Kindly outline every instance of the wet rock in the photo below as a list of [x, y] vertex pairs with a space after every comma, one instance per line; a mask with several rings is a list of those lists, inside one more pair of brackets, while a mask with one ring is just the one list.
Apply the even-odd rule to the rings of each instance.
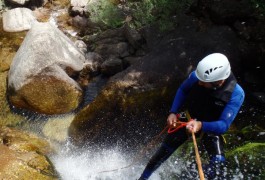
[[78, 81], [80, 85], [84, 88], [87, 88], [87, 86], [92, 78], [100, 74], [100, 69], [101, 65], [103, 62], [103, 58], [98, 54], [93, 52], [89, 52], [88, 54], [87, 52], [85, 56], [87, 61], [91, 63], [87, 64], [85, 64], [83, 69], [82, 70], [79, 75]]
[[88, 28], [88, 23], [89, 23], [87, 18], [85, 17], [83, 17], [78, 15], [76, 16], [72, 19], [72, 25], [81, 29], [81, 30], [85, 30], [83, 29]]
[[37, 137], [31, 134], [26, 133], [18, 130], [5, 127], [0, 127], [0, 137], [1, 141], [0, 146], [0, 179], [28, 179], [53, 180], [58, 179], [57, 173], [50, 161], [46, 155], [53, 152], [51, 147], [48, 142]]
[[258, 177], [265, 177], [265, 170], [263, 164], [265, 155], [264, 152], [265, 144], [263, 143], [251, 143], [251, 142], [244, 145], [238, 147], [233, 150], [229, 151], [226, 155], [227, 159], [230, 163], [231, 169], [235, 170], [236, 169], [240, 171], [244, 177], [250, 176], [254, 175]]
[[59, 114], [68, 112], [74, 110], [78, 105], [81, 100], [82, 94], [82, 89], [74, 79], [83, 68], [85, 63], [88, 65], [84, 56], [70, 40], [59, 30], [54, 26], [49, 23], [36, 23], [28, 33], [12, 62], [8, 77], [8, 97], [12, 105], [18, 108], [22, 108], [41, 113], [48, 114]]
[[3, 27], [4, 31], [9, 32], [17, 32], [21, 31], [28, 30], [32, 27], [32, 24], [36, 22], [36, 19], [33, 13], [30, 9], [24, 8], [16, 8], [7, 11], [3, 13]]
[[111, 76], [117, 73], [122, 71], [123, 69], [123, 64], [121, 59], [115, 58], [111, 58], [107, 60], [102, 63], [101, 68], [101, 73], [104, 75]]
[[[94, 143], [98, 145], [113, 144], [117, 143], [121, 146], [130, 147], [134, 147], [144, 138], [147, 142], [149, 137], [155, 136], [158, 130], [163, 128], [167, 112], [170, 108], [175, 93], [180, 82], [182, 82], [196, 66], [198, 62], [207, 54], [214, 52], [220, 52], [226, 54], [235, 68], [240, 61], [239, 56], [238, 41], [235, 34], [229, 27], [223, 26], [214, 27], [210, 26], [204, 31], [198, 31], [198, 22], [191, 17], [183, 16], [184, 24], [179, 25], [175, 30], [163, 36], [157, 44], [152, 44], [148, 39], [146, 44], [151, 44], [150, 52], [145, 56], [139, 59], [125, 70], [111, 77], [106, 86], [95, 100], [91, 104], [80, 111], [73, 121], [69, 129], [69, 135], [76, 144], [80, 144], [80, 142]], [[150, 32], [149, 36], [156, 35], [155, 31], [149, 29], [144, 32]]]
[[100, 71], [100, 67], [101, 65], [104, 61], [104, 59], [98, 54], [94, 52], [90, 52], [85, 55], [85, 56], [87, 60], [87, 61], [92, 62], [92, 66], [88, 66], [84, 67], [88, 70], [89, 68], [89, 72], [88, 72], [91, 77], [98, 75]]
[[15, 52], [13, 52], [9, 49], [11, 48], [8, 48], [4, 47], [6, 48], [1, 48], [0, 53], [1, 54], [0, 59], [1, 64], [0, 65], [0, 72], [3, 72], [9, 70], [11, 62], [15, 54]]
[[0, 126], [16, 126], [16, 125], [21, 123], [21, 122], [25, 121], [25, 118], [22, 117], [13, 113], [10, 109], [10, 107], [7, 101], [6, 100], [6, 91], [7, 83], [6, 79], [7, 75], [8, 72], [6, 71], [4, 72], [0, 72], [0, 100], [1, 108], [0, 117], [1, 121], [0, 122]]
[[42, 131], [46, 138], [47, 138], [54, 141], [58, 142], [63, 143], [67, 141], [68, 135], [67, 131], [74, 117], [74, 115], [69, 115], [71, 116], [59, 117], [49, 118], [49, 119], [45, 124], [45, 125], [42, 130]]
[[240, 134], [245, 142], [246, 141], [258, 142], [263, 140], [265, 136], [265, 129], [262, 128], [256, 125], [251, 124], [251, 125], [244, 127], [240, 132]]
[[123, 58], [124, 57], [129, 56], [129, 50], [128, 43], [124, 42], [113, 43], [113, 45], [111, 42], [107, 44], [107, 42], [103, 43], [99, 43], [95, 49], [94, 51], [99, 54], [106, 58], [111, 57], [109, 56], [114, 56], [118, 58], [119, 57]]

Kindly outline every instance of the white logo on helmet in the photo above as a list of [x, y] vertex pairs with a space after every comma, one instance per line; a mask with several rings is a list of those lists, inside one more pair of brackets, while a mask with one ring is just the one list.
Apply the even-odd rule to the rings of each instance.
[[212, 74], [210, 73], [215, 73], [213, 72], [220, 69], [224, 66], [220, 66], [218, 67], [212, 68], [205, 71], [204, 74], [204, 78], [206, 79], [210, 79], [208, 77]]

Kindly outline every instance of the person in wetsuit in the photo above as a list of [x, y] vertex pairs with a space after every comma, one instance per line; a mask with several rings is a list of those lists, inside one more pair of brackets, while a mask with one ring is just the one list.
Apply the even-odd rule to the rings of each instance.
[[198, 63], [197, 67], [181, 85], [177, 90], [167, 121], [168, 125], [173, 128], [176, 127], [178, 109], [185, 103], [186, 103], [190, 115], [193, 119], [187, 123], [186, 128], [184, 127], [173, 133], [168, 133], [163, 141], [161, 146], [150, 160], [143, 172], [139, 180], [147, 180], [151, 175], [164, 161], [168, 159], [173, 152], [189, 138], [187, 131], [196, 133], [203, 132], [203, 135], [201, 139], [202, 144], [205, 148], [209, 156], [210, 160], [209, 164], [203, 168], [204, 174], [206, 178], [211, 179], [215, 178], [218, 170], [218, 166], [225, 162], [225, 156], [223, 147], [224, 141], [221, 135], [227, 131], [235, 118], [244, 100], [245, 95], [243, 90], [236, 80], [236, 79], [231, 71], [230, 63], [225, 55], [218, 53], [214, 53], [205, 57]]

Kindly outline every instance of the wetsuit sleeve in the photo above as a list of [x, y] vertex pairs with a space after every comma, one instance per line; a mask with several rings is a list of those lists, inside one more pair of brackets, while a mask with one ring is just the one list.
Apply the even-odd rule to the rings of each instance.
[[243, 89], [237, 84], [233, 92], [230, 100], [226, 105], [220, 117], [217, 121], [207, 122], [203, 122], [202, 120], [202, 131], [205, 132], [217, 134], [222, 134], [226, 132], [229, 128], [231, 124], [235, 118], [244, 100], [245, 95]]
[[180, 86], [177, 91], [173, 102], [171, 107], [170, 112], [175, 113], [177, 113], [179, 109], [185, 100], [191, 88], [194, 83], [198, 82], [198, 79], [195, 74], [195, 71], [193, 71], [189, 76]]

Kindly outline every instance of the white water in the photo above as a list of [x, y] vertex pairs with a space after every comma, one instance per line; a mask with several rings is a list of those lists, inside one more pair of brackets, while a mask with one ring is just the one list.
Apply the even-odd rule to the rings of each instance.
[[[106, 150], [95, 150], [91, 149], [83, 150], [74, 150], [68, 142], [61, 149], [57, 156], [50, 157], [60, 175], [63, 180], [135, 180], [139, 178], [145, 166], [145, 165], [137, 163], [133, 165], [128, 168], [120, 169], [129, 165], [130, 165], [133, 159], [130, 155], [124, 153], [117, 148], [114, 148]], [[170, 161], [168, 161], [158, 169], [150, 178], [150, 180], [161, 180], [166, 178], [167, 174], [178, 173], [176, 165]], [[162, 179], [161, 174], [164, 174]], [[106, 170], [108, 172], [102, 172]]]
[[[67, 135], [68, 128], [74, 118], [74, 114], [70, 114], [65, 116], [50, 118], [46, 121], [42, 120], [30, 121], [27, 128], [41, 136], [45, 136], [51, 143], [51, 145], [55, 147], [57, 153], [54, 155], [49, 157], [57, 170], [62, 180], [136, 180], [139, 178], [151, 156], [150, 154], [139, 158], [140, 163], [138, 161], [128, 168], [124, 168], [131, 164], [139, 154], [139, 152], [130, 152], [130, 154], [123, 152], [121, 148], [117, 147], [111, 147], [108, 149], [95, 149], [94, 147], [78, 148], [69, 143]], [[182, 170], [190, 166], [193, 162], [183, 162], [177, 159], [177, 157], [172, 156], [154, 172], [150, 179], [151, 180], [172, 180], [179, 179], [175, 176], [180, 176]], [[230, 178], [233, 180], [244, 179], [243, 175], [238, 168]], [[186, 172], [197, 172], [196, 166], [191, 169], [186, 169]], [[238, 165], [240, 167], [237, 157], [235, 157]], [[187, 179], [194, 179], [192, 176]], [[190, 151], [185, 153], [191, 153]]]

